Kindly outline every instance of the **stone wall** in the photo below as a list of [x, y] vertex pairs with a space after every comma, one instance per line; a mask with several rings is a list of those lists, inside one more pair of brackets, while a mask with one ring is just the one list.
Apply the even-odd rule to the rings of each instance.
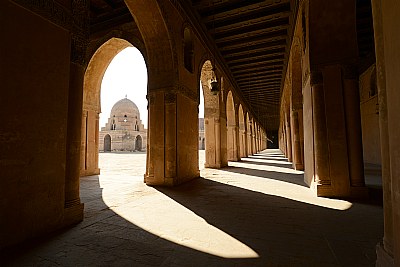
[[360, 101], [362, 129], [363, 151], [364, 162], [367, 163], [381, 165], [380, 142], [379, 117], [379, 105], [378, 94], [376, 84], [376, 74], [375, 65], [370, 66], [364, 73], [360, 75], [359, 82], [360, 86]]

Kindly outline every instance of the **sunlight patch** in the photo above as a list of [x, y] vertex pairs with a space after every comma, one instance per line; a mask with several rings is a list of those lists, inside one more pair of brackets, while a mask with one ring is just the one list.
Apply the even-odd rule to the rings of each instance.
[[[214, 175], [212, 180], [222, 183], [252, 191], [262, 193], [268, 195], [272, 195], [321, 207], [337, 210], [346, 210], [352, 207], [352, 203], [344, 200], [324, 198], [316, 197], [309, 187], [300, 185], [286, 181], [283, 181], [268, 177], [268, 172], [278, 173], [282, 173], [283, 177], [286, 174], [303, 174], [303, 172], [292, 169], [265, 165], [251, 165], [251, 169], [249, 169], [249, 173], [253, 170], [259, 170], [266, 171], [264, 177], [260, 177], [255, 175], [239, 173], [224, 170], [214, 171], [214, 173], [219, 173], [219, 175]], [[235, 162], [229, 165], [243, 168], [248, 164], [241, 162]]]
[[[115, 192], [111, 191], [103, 191], [103, 200], [112, 210], [125, 219], [146, 231], [162, 238], [183, 246], [206, 253], [225, 258], [259, 258], [258, 254], [245, 244], [212, 225], [202, 218], [182, 205], [153, 188], [148, 188], [153, 194], [142, 197], [133, 202], [122, 205], [115, 206]], [[154, 194], [157, 194], [156, 198]]]

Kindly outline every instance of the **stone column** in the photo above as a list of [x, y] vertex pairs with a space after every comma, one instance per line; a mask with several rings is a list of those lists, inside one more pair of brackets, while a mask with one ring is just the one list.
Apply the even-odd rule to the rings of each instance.
[[285, 114], [285, 123], [286, 135], [285, 133], [286, 139], [286, 144], [287, 150], [286, 156], [290, 162], [293, 160], [292, 153], [292, 144], [291, 131], [290, 118], [290, 114], [291, 113], [287, 112]]
[[215, 118], [214, 123], [215, 121], [215, 144], [216, 148], [215, 153], [216, 153], [215, 157], [216, 163], [216, 167], [219, 168], [221, 167], [221, 129], [220, 120], [219, 118]]
[[70, 68], [70, 83], [68, 100], [67, 141], [66, 169], [65, 184], [65, 202], [64, 225], [68, 225], [83, 220], [83, 205], [80, 201], [79, 189], [80, 167], [81, 129], [82, 125], [83, 83], [84, 74], [85, 70], [83, 66], [77, 63], [71, 61]]
[[177, 103], [176, 102], [176, 94], [172, 92], [167, 92], [164, 97], [165, 105], [165, 117], [164, 115], [165, 125], [165, 185], [174, 185], [174, 180], [177, 175], [177, 167], [176, 163], [177, 161], [176, 155], [177, 157], [177, 145], [176, 141], [177, 135], [176, 131], [177, 127], [177, 123], [176, 119], [177, 115], [176, 108]]
[[80, 171], [80, 176], [85, 176], [87, 167], [86, 168], [87, 160], [87, 135], [86, 137], [87, 131], [87, 118], [88, 114], [86, 110], [84, 110], [82, 114], [82, 120], [81, 133], [82, 131], [81, 145], [80, 152], [81, 150]]
[[344, 68], [343, 90], [346, 126], [347, 147], [349, 160], [350, 183], [352, 187], [365, 186], [364, 175], [363, 153], [362, 142], [360, 104], [357, 70], [354, 66]]
[[293, 145], [293, 167], [297, 170], [303, 170], [304, 168], [302, 161], [301, 150], [301, 145], [299, 129], [298, 112], [299, 111], [293, 110], [292, 113], [292, 127], [294, 144]]
[[311, 74], [311, 87], [312, 95], [313, 117], [314, 141], [314, 183], [313, 189], [317, 191], [317, 194], [326, 187], [330, 187], [331, 183], [329, 172], [329, 160], [327, 155], [329, 154], [328, 146], [327, 133], [325, 111], [325, 102], [324, 97], [322, 73], [316, 72]]
[[235, 146], [234, 144], [235, 154], [235, 161], [239, 161], [240, 159], [240, 138], [239, 127], [237, 123], [236, 124], [234, 128], [234, 138]]
[[95, 174], [100, 174], [99, 163], [99, 112], [96, 112], [96, 116], [95, 131], [95, 157], [94, 161], [95, 167], [94, 165], [95, 170]]
[[372, 6], [374, 31], [376, 62], [376, 71], [379, 105], [379, 121], [380, 131], [381, 153], [381, 164], [384, 210], [384, 232], [383, 241], [377, 244], [377, 261], [376, 266], [394, 266], [393, 253], [393, 216], [392, 193], [392, 184], [390, 158], [389, 134], [388, 125], [387, 97], [386, 88], [385, 66], [384, 49], [383, 43], [384, 43], [382, 19], [382, 4], [380, 0], [372, 0]]

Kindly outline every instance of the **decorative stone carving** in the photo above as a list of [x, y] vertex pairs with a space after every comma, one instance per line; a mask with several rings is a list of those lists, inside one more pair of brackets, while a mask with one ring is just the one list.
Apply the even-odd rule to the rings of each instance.
[[71, 49], [71, 62], [84, 66], [86, 62], [85, 55], [88, 44], [89, 34], [89, 0], [73, 0], [71, 5], [72, 7], [72, 25], [71, 30], [72, 34]]

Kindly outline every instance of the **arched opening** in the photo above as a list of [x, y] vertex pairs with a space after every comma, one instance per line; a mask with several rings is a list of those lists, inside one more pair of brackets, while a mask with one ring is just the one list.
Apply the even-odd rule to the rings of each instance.
[[226, 105], [227, 125], [227, 159], [230, 161], [236, 161], [238, 160], [237, 151], [237, 132], [238, 128], [236, 124], [235, 111], [234, 101], [232, 93], [232, 91], [229, 91], [227, 97]]
[[143, 147], [142, 142], [142, 138], [139, 134], [137, 137], [136, 135], [135, 146], [135, 150], [138, 151], [142, 151]]
[[111, 150], [111, 136], [108, 134], [104, 136], [103, 151], [106, 152], [110, 152]]
[[[214, 73], [213, 67], [211, 61], [207, 60], [204, 63], [201, 70], [200, 78], [200, 82], [204, 98], [204, 127], [205, 149], [205, 160], [204, 167], [219, 168], [227, 165], [227, 161], [223, 154], [226, 147], [226, 140], [222, 141], [224, 134], [226, 125], [225, 121], [221, 121], [220, 107], [221, 101], [221, 93], [213, 94], [211, 91], [211, 82], [216, 77], [216, 73]], [[221, 91], [222, 85], [222, 79], [219, 80]]]
[[246, 134], [245, 119], [242, 106], [240, 103], [238, 111], [239, 127], [239, 134], [240, 136], [239, 141], [240, 157], [246, 157]]
[[[84, 77], [83, 112], [81, 152], [81, 176], [100, 174], [99, 164], [104, 161], [99, 160], [99, 151], [120, 151], [131, 152], [135, 150], [135, 137], [139, 131], [143, 137], [142, 144], [146, 144], [147, 106], [146, 94], [147, 90], [147, 69], [141, 52], [126, 40], [118, 38], [111, 38], [99, 47], [94, 53], [90, 61]], [[128, 99], [128, 95], [135, 99], [135, 103]], [[145, 160], [143, 160], [143, 173], [145, 168]]]

